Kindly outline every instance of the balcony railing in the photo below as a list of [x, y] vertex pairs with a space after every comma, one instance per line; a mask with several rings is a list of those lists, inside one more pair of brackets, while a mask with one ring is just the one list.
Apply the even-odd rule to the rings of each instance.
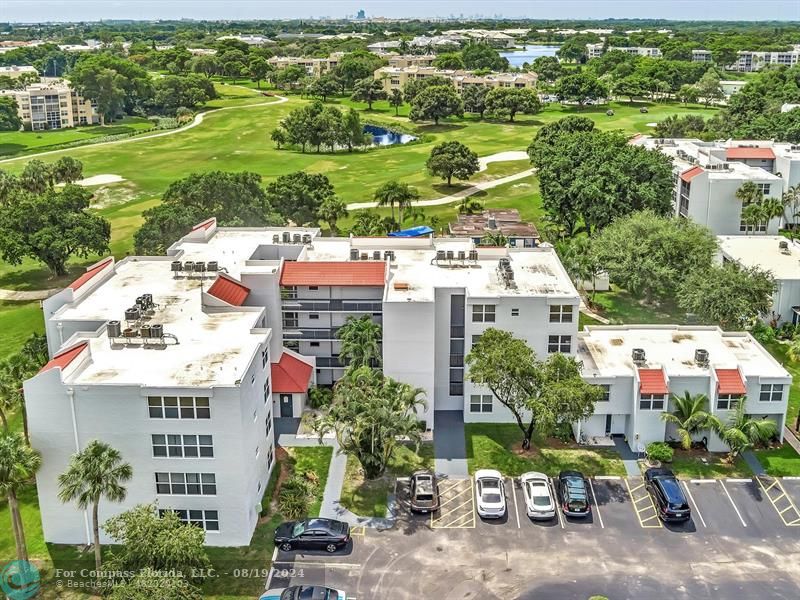
[[282, 307], [284, 311], [295, 312], [299, 311], [318, 312], [349, 312], [378, 313], [382, 312], [382, 302], [378, 301], [360, 300], [346, 300], [334, 299], [330, 300], [308, 299], [284, 299]]

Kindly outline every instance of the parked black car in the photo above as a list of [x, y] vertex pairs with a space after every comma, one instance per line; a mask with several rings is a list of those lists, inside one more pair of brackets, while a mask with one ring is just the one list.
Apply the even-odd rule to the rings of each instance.
[[669, 469], [663, 468], [650, 468], [645, 471], [645, 484], [655, 501], [659, 517], [666, 522], [682, 522], [691, 519], [691, 509], [677, 479]]
[[585, 517], [589, 515], [591, 511], [586, 481], [582, 473], [575, 471], [563, 471], [559, 473], [559, 492], [561, 507], [564, 514], [573, 517]]
[[350, 539], [350, 529], [347, 523], [331, 519], [315, 518], [295, 521], [284, 522], [275, 530], [274, 541], [275, 545], [282, 551], [300, 550], [318, 550], [323, 549], [331, 553], [344, 547]]
[[436, 511], [439, 506], [438, 484], [436, 477], [432, 472], [423, 470], [414, 472], [410, 479], [410, 508], [412, 512], [425, 513]]

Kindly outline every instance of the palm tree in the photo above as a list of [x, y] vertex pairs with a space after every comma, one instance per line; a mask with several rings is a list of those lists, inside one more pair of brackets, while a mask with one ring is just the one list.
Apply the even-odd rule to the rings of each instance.
[[58, 476], [59, 488], [59, 499], [64, 502], [76, 501], [79, 508], [84, 510], [92, 505], [93, 540], [96, 568], [99, 572], [102, 564], [101, 551], [99, 541], [99, 526], [98, 509], [100, 500], [104, 498], [112, 502], [121, 502], [125, 499], [127, 491], [123, 484], [132, 478], [132, 468], [130, 464], [123, 462], [120, 452], [107, 444], [93, 439], [84, 449], [72, 456], [66, 471]]
[[17, 494], [22, 487], [29, 483], [41, 466], [41, 455], [27, 444], [23, 437], [17, 433], [3, 432], [0, 436], [0, 492], [6, 496], [10, 512], [18, 560], [27, 561], [28, 557], [26, 542], [22, 520], [20, 515]]
[[708, 397], [704, 394], [692, 395], [689, 391], [685, 391], [683, 396], [672, 396], [675, 407], [673, 412], [663, 412], [660, 417], [664, 422], [676, 425], [677, 433], [680, 438], [681, 445], [686, 451], [691, 448], [693, 434], [706, 429], [720, 430], [722, 425], [717, 416], [707, 413]]
[[763, 197], [763, 193], [753, 181], [747, 181], [738, 188], [735, 194], [736, 198], [741, 201], [743, 206], [759, 203]]
[[458, 212], [461, 214], [470, 215], [476, 214], [483, 210], [483, 205], [479, 201], [472, 199], [471, 200], [469, 196], [465, 196], [462, 201], [458, 208]]
[[769, 221], [776, 218], [779, 219], [784, 216], [784, 204], [780, 199], [773, 197], [769, 197], [762, 200], [761, 204], [765, 219], [765, 222], [768, 228]]
[[398, 205], [400, 212], [400, 220], [402, 223], [403, 215], [403, 210], [411, 206], [412, 201], [419, 198], [419, 194], [415, 188], [405, 183], [394, 181], [387, 181], [376, 190], [374, 197], [380, 207], [390, 206], [392, 219], [394, 222], [394, 206]]
[[405, 221], [409, 221], [413, 224], [417, 224], [422, 223], [426, 221], [426, 214], [424, 210], [420, 207], [415, 205], [411, 205], [404, 215], [403, 220]]
[[784, 206], [788, 212], [784, 217], [786, 224], [790, 223], [794, 225], [798, 216], [800, 216], [800, 184], [789, 187], [782, 197], [782, 201]]
[[747, 228], [746, 233], [757, 232], [761, 225], [766, 219], [766, 213], [762, 204], [759, 202], [744, 206], [741, 219]]
[[729, 421], [724, 424], [720, 423], [721, 427], [715, 428], [721, 439], [730, 449], [728, 459], [731, 462], [741, 453], [757, 444], [764, 443], [773, 438], [777, 433], [778, 429], [776, 423], [765, 416], [758, 418], [749, 417], [745, 412], [746, 397], [742, 397], [740, 401], [736, 404], [736, 408]]
[[382, 329], [380, 325], [374, 322], [369, 314], [361, 317], [349, 317], [344, 325], [340, 327], [336, 334], [341, 343], [340, 357], [347, 360], [348, 369], [356, 369], [363, 366], [372, 366], [374, 362], [380, 365], [382, 361], [381, 343], [382, 337]]
[[331, 230], [331, 235], [335, 237], [338, 233], [337, 224], [338, 220], [348, 215], [346, 205], [342, 200], [337, 197], [332, 197], [324, 200], [320, 205], [317, 211], [317, 217], [327, 222]]
[[508, 242], [508, 238], [498, 231], [496, 232], [488, 232], [483, 235], [480, 241], [480, 245], [485, 246], [491, 246], [500, 247], [505, 246]]

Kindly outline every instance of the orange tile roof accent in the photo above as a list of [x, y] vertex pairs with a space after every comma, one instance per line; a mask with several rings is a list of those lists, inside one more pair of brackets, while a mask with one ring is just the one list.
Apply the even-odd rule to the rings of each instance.
[[668, 389], [663, 369], [659, 368], [655, 369], [638, 369], [640, 381], [640, 394], [668, 394]]
[[196, 225], [192, 229], [193, 232], [199, 229], [207, 229], [216, 223], [216, 217], [212, 217]]
[[775, 156], [774, 151], [770, 148], [748, 147], [733, 147], [726, 150], [726, 160], [739, 159], [769, 159], [774, 160]]
[[39, 373], [55, 368], [62, 369], [69, 365], [83, 350], [87, 348], [88, 342], [83, 341], [54, 355], [53, 358], [40, 369]]
[[233, 306], [241, 306], [249, 295], [250, 289], [227, 275], [220, 274], [208, 291], [209, 294]]
[[341, 261], [324, 262], [304, 261], [296, 262], [284, 262], [279, 284], [285, 286], [308, 285], [337, 286], [384, 286], [385, 280], [386, 263], [382, 261]]
[[688, 183], [692, 179], [698, 175], [704, 172], [703, 167], [695, 166], [681, 173], [680, 177], [683, 181]]
[[744, 395], [746, 392], [746, 388], [738, 369], [715, 369], [718, 381], [718, 394], [739, 394]]
[[113, 261], [113, 257], [110, 257], [91, 267], [67, 287], [75, 291], [77, 290], [89, 281], [98, 273], [108, 266]]
[[305, 393], [308, 389], [313, 367], [309, 364], [285, 352], [284, 351], [278, 363], [271, 364], [272, 393]]

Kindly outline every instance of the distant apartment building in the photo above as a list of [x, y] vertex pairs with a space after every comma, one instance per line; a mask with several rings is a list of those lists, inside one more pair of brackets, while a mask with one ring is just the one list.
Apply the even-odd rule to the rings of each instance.
[[718, 236], [720, 250], [719, 255], [722, 262], [734, 261], [746, 267], [756, 267], [772, 272], [776, 285], [772, 300], [772, 314], [767, 316], [780, 324], [788, 322], [796, 325], [800, 324], [800, 243], [790, 240], [783, 236], [765, 236], [737, 235], [735, 236]]
[[727, 69], [742, 72], [750, 72], [757, 71], [768, 65], [777, 65], [792, 66], [797, 65], [800, 60], [800, 45], [795, 45], [791, 50], [787, 51], [772, 52], [742, 51], [737, 52], [737, 61]]
[[800, 146], [768, 141], [730, 140], [723, 142], [705, 142], [698, 139], [662, 139], [640, 136], [632, 140], [633, 144], [659, 150], [672, 158], [675, 187], [673, 203], [676, 215], [691, 219], [710, 228], [716, 235], [737, 235], [741, 233], [776, 235], [782, 222], [780, 217], [773, 218], [768, 223], [753, 227], [742, 220], [743, 202], [736, 198], [736, 192], [745, 182], [753, 182], [766, 197], [780, 198], [785, 190], [800, 183]]
[[408, 81], [424, 79], [429, 77], [438, 76], [450, 79], [458, 91], [466, 87], [477, 85], [491, 87], [522, 88], [535, 88], [538, 76], [534, 73], [526, 72], [495, 72], [482, 75], [478, 75], [470, 71], [456, 70], [445, 70], [432, 67], [423, 67], [411, 66], [406, 68], [392, 67], [382, 67], [376, 70], [374, 75], [375, 79], [383, 81], [385, 91], [390, 92], [395, 89], [402, 90]]
[[509, 246], [513, 248], [520, 247], [532, 248], [536, 246], [539, 238], [538, 232], [533, 223], [522, 222], [518, 209], [491, 209], [475, 215], [458, 214], [456, 221], [449, 224], [449, 234], [456, 237], [468, 237], [477, 245], [481, 244], [484, 237], [490, 234], [500, 235], [506, 239]]
[[713, 56], [711, 51], [700, 49], [691, 50], [692, 62], [696, 62], [709, 63], [713, 62]]
[[387, 66], [396, 68], [417, 67], [432, 67], [436, 58], [436, 54], [408, 55], [378, 52], [378, 56], [387, 61]]
[[330, 73], [339, 63], [344, 54], [343, 52], [336, 52], [325, 58], [315, 58], [297, 57], [277, 56], [269, 58], [268, 63], [278, 70], [282, 70], [289, 66], [298, 66], [304, 69], [308, 75], [317, 78], [323, 75]]
[[23, 90], [0, 90], [0, 95], [10, 96], [16, 99], [18, 107], [18, 114], [23, 123], [23, 127], [34, 131], [67, 128], [83, 125], [99, 124], [99, 117], [90, 101], [82, 97], [65, 82], [61, 80], [57, 80], [46, 83], [38, 83], [29, 85]]
[[16, 79], [26, 75], [38, 76], [38, 72], [36, 68], [32, 66], [0, 66], [0, 77], [9, 77], [13, 79]]
[[235, 35], [227, 35], [218, 37], [217, 40], [235, 40], [240, 41], [252, 46], [274, 45], [276, 42], [268, 37], [260, 35], [246, 34], [239, 34]]
[[720, 80], [720, 87], [723, 93], [727, 98], [734, 94], [739, 92], [744, 86], [748, 82], [741, 80]]
[[586, 54], [588, 59], [596, 58], [601, 56], [607, 51], [620, 51], [632, 55], [656, 58], [662, 58], [662, 53], [659, 48], [651, 47], [633, 47], [611, 46], [604, 49], [604, 44], [600, 43], [586, 45]]

